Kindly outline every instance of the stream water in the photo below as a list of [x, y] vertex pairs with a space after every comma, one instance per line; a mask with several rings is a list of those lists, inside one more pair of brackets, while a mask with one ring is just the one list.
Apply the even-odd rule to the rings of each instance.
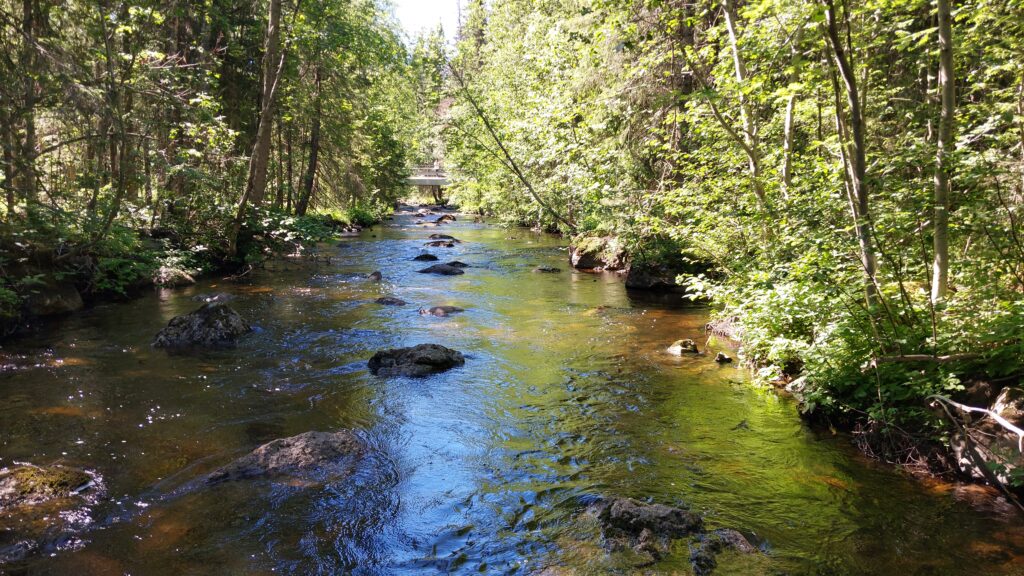
[[[922, 482], [858, 457], [847, 438], [813, 431], [800, 421], [793, 401], [748, 385], [744, 369], [716, 365], [709, 355], [679, 358], [663, 352], [673, 340], [689, 337], [702, 342], [706, 311], [674, 300], [635, 299], [616, 277], [569, 271], [563, 239], [466, 221], [425, 229], [405, 212], [390, 223], [323, 249], [330, 263], [277, 261], [244, 283], [211, 282], [96, 307], [5, 346], [0, 383], [0, 464], [63, 462], [102, 474], [107, 496], [88, 511], [91, 526], [60, 547], [0, 568], [0, 574], [261, 574], [689, 574], [685, 543], [649, 568], [635, 568], [630, 557], [603, 549], [598, 528], [580, 513], [581, 504], [598, 495], [619, 495], [689, 506], [705, 515], [707, 525], [737, 528], [763, 549], [763, 555], [722, 555], [717, 574], [899, 575], [1024, 574], [1024, 526], [1000, 501], [980, 489]], [[355, 477], [325, 484], [254, 480], [189, 490], [191, 481], [268, 441], [306, 430], [355, 429], [377, 454]], [[173, 317], [198, 307], [192, 296], [213, 290], [236, 295], [231, 305], [258, 328], [233, 350], [174, 356], [150, 347], [151, 338]], [[366, 360], [379, 349], [434, 341], [466, 353], [466, 366], [425, 379], [377, 378], [367, 373]], [[471, 265], [461, 277], [416, 274], [423, 263], [412, 261], [432, 232], [452, 233], [464, 243], [430, 251]], [[456, 305], [467, 311], [445, 318], [418, 315], [418, 306]], [[401, 297], [409, 306], [380, 306], [372, 300], [385, 294]], [[562, 267], [559, 274], [533, 273], [538, 265]], [[363, 276], [379, 269], [386, 280], [376, 285]]]

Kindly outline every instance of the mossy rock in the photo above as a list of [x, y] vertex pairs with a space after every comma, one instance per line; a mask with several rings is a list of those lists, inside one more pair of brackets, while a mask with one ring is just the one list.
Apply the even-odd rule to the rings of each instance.
[[58, 498], [66, 498], [76, 494], [79, 489], [93, 481], [93, 477], [84, 471], [60, 466], [39, 467], [32, 465], [25, 464], [0, 470], [0, 510], [15, 506], [36, 504]]

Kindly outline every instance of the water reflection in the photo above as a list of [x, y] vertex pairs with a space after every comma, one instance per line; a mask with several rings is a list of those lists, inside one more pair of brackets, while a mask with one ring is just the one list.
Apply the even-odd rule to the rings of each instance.
[[[616, 277], [581, 273], [533, 274], [538, 265], [567, 267], [561, 240], [537, 234], [466, 223], [424, 230], [402, 216], [393, 225], [326, 248], [331, 263], [278, 262], [245, 284], [212, 281], [186, 290], [164, 291], [131, 302], [100, 306], [6, 349], [0, 376], [0, 463], [59, 461], [95, 469], [105, 477], [111, 499], [97, 507], [98, 527], [85, 535], [85, 547], [12, 567], [35, 574], [424, 573], [565, 574], [634, 573], [635, 558], [605, 550], [595, 525], [578, 512], [596, 494], [615, 494], [690, 506], [706, 515], [708, 525], [739, 528], [768, 552], [760, 558], [722, 556], [719, 574], [1015, 574], [1024, 534], [1014, 517], [985, 498], [963, 498], [942, 485], [925, 485], [857, 458], [843, 438], [821, 437], [800, 424], [791, 401], [745, 385], [741, 369], [717, 366], [709, 357], [670, 356], [662, 350], [680, 337], [702, 341], [703, 310], [674, 300], [630, 298]], [[319, 484], [275, 479], [198, 487], [195, 479], [269, 440], [306, 431], [356, 429], [373, 449], [373, 457], [352, 478]], [[152, 335], [172, 317], [198, 307], [192, 296], [215, 291], [233, 294], [231, 305], [258, 327], [236, 350], [193, 356], [172, 356], [148, 347]], [[425, 380], [381, 379], [368, 375], [364, 362], [377, 349], [434, 341], [467, 353], [466, 366]], [[440, 230], [464, 241], [432, 252], [471, 265], [461, 277], [416, 274], [425, 237]], [[646, 572], [688, 574], [685, 544]], [[441, 305], [464, 307], [466, 312], [443, 318], [418, 315], [417, 308]], [[381, 296], [401, 297], [409, 306], [380, 306], [372, 301]], [[384, 282], [367, 282], [364, 275], [380, 269]]]

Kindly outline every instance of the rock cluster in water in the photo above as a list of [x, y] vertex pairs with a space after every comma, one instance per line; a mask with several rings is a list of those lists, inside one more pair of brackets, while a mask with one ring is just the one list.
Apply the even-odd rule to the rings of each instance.
[[729, 548], [744, 553], [754, 553], [758, 550], [740, 533], [732, 529], [705, 530], [702, 517], [688, 510], [662, 504], [649, 504], [631, 498], [613, 497], [600, 499], [587, 508], [587, 513], [594, 517], [600, 525], [605, 539], [618, 545], [627, 545], [639, 554], [649, 555], [653, 561], [658, 561], [668, 553], [670, 541], [687, 538], [691, 541], [689, 559], [695, 576], [708, 576], [717, 566], [716, 556]]
[[464, 273], [463, 269], [459, 267], [446, 264], [437, 264], [417, 271], [418, 273], [442, 275], [446, 275], [448, 276], [465, 274]]

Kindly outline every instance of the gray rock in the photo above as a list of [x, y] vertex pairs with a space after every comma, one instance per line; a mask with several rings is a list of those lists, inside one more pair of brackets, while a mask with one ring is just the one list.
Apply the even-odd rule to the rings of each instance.
[[428, 239], [435, 240], [443, 240], [450, 241], [456, 243], [460, 243], [461, 241], [454, 237], [449, 235], [436, 233], [430, 235]]
[[445, 264], [447, 266], [449, 266], [459, 268], [466, 268], [470, 267], [470, 265], [456, 260], [457, 261], [452, 261]]
[[375, 303], [382, 305], [397, 306], [403, 306], [407, 304], [407, 302], [401, 299], [394, 297], [381, 297], [376, 299]]
[[452, 222], [456, 221], [456, 216], [449, 214], [444, 214], [435, 220], [434, 223], [440, 224], [446, 222]]
[[581, 269], [604, 270], [612, 271], [622, 269], [626, 263], [626, 256], [617, 239], [612, 237], [583, 237], [577, 239], [569, 249], [570, 257], [570, 263], [574, 268]]
[[383, 278], [381, 271], [375, 271], [367, 275], [367, 279], [373, 282], [381, 282]]
[[656, 537], [678, 538], [702, 531], [703, 523], [700, 516], [683, 509], [659, 504], [647, 504], [633, 499], [617, 497], [603, 499], [590, 506], [589, 511], [599, 522], [606, 531], [634, 536], [638, 536], [645, 530], [650, 530]]
[[317, 472], [330, 468], [342, 473], [351, 471], [351, 465], [365, 453], [366, 449], [362, 440], [349, 431], [327, 432], [310, 431], [291, 437], [274, 440], [257, 448], [247, 455], [211, 473], [206, 479], [207, 483], [212, 484], [227, 481], [285, 474], [299, 475]]
[[454, 242], [445, 240], [435, 240], [437, 241], [432, 241], [425, 243], [425, 246], [432, 247], [437, 247], [454, 248]]
[[667, 292], [683, 292], [685, 289], [677, 284], [676, 279], [677, 274], [665, 267], [643, 264], [632, 264], [628, 270], [625, 282], [626, 289], [645, 290]]
[[464, 271], [460, 268], [444, 264], [437, 265], [433, 265], [427, 268], [416, 271], [419, 273], [443, 275], [451, 276], [464, 274]]
[[73, 284], [59, 281], [51, 275], [43, 278], [42, 285], [33, 288], [33, 292], [28, 296], [26, 304], [28, 314], [32, 316], [51, 316], [67, 314], [78, 311], [84, 307], [84, 303], [80, 294]]
[[369, 360], [368, 366], [371, 373], [375, 375], [386, 376], [399, 376], [422, 377], [447, 370], [464, 364], [465, 360], [463, 355], [459, 352], [436, 344], [422, 344], [409, 348], [391, 349], [378, 352]]
[[157, 334], [153, 342], [153, 347], [174, 349], [195, 348], [220, 348], [233, 347], [238, 337], [251, 331], [251, 327], [243, 320], [239, 314], [225, 304], [218, 302], [205, 304], [194, 312], [173, 318], [166, 327]]
[[418, 261], [436, 261], [440, 259], [436, 256], [428, 253], [423, 253], [413, 258], [413, 260]]
[[196, 282], [192, 275], [183, 269], [165, 266], [161, 266], [154, 274], [152, 280], [154, 285], [168, 288], [192, 285]]
[[757, 549], [739, 532], [729, 529], [720, 529], [702, 535], [698, 546], [691, 546], [690, 560], [695, 576], [707, 576], [712, 573], [717, 566], [717, 555], [727, 549], [732, 549], [742, 553], [749, 554], [756, 553]]
[[456, 313], [463, 312], [465, 309], [455, 306], [437, 306], [429, 308], [421, 308], [418, 312], [422, 315], [430, 315], [440, 317], [445, 317], [451, 314]]

